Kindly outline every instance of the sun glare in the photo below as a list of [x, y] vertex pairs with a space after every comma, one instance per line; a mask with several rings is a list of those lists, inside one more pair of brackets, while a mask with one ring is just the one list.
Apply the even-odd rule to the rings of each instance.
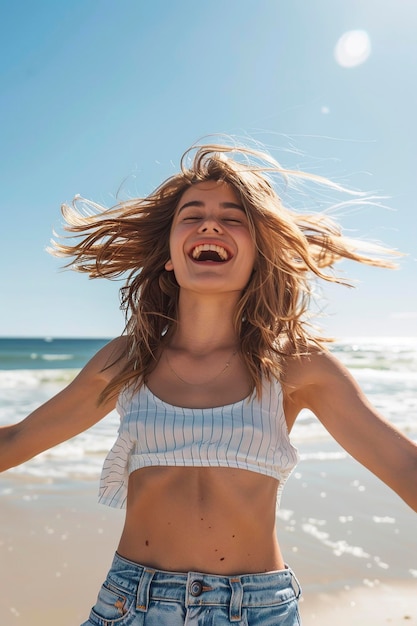
[[367, 32], [363, 30], [353, 30], [345, 33], [340, 37], [335, 47], [334, 54], [336, 60], [339, 65], [348, 68], [360, 65], [368, 59], [371, 51], [371, 44], [369, 36]]

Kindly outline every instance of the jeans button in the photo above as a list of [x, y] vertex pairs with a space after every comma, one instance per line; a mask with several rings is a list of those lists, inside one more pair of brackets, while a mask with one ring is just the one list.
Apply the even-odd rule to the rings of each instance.
[[189, 590], [191, 595], [194, 597], [196, 597], [200, 596], [203, 591], [203, 583], [200, 581], [196, 580], [192, 582], [191, 582]]

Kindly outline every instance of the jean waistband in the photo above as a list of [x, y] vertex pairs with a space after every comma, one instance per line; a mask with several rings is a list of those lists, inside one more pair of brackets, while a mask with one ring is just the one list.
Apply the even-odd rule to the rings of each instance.
[[116, 553], [108, 577], [108, 581], [136, 596], [136, 608], [140, 611], [147, 612], [150, 600], [178, 602], [187, 607], [196, 606], [229, 606], [230, 621], [240, 621], [242, 608], [269, 606], [279, 605], [291, 601], [300, 596], [301, 588], [291, 568], [274, 572], [233, 576], [221, 576], [197, 572], [180, 573], [158, 570], [128, 560]]

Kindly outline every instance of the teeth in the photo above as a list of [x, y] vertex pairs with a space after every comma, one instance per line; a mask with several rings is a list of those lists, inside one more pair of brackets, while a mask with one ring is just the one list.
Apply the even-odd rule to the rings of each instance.
[[228, 252], [222, 247], [218, 245], [214, 244], [202, 244], [195, 247], [192, 252], [192, 256], [194, 259], [198, 259], [200, 255], [203, 251], [211, 251], [216, 252], [223, 261], [226, 261], [229, 257]]

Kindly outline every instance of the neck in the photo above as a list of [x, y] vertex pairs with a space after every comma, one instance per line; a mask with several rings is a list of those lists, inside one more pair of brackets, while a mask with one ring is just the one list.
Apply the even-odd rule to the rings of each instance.
[[184, 350], [198, 354], [219, 349], [237, 347], [238, 341], [233, 325], [233, 315], [236, 304], [236, 297], [231, 294], [223, 294], [219, 297], [213, 298], [189, 297], [180, 293], [178, 312], [178, 323], [169, 344], [174, 348]]

